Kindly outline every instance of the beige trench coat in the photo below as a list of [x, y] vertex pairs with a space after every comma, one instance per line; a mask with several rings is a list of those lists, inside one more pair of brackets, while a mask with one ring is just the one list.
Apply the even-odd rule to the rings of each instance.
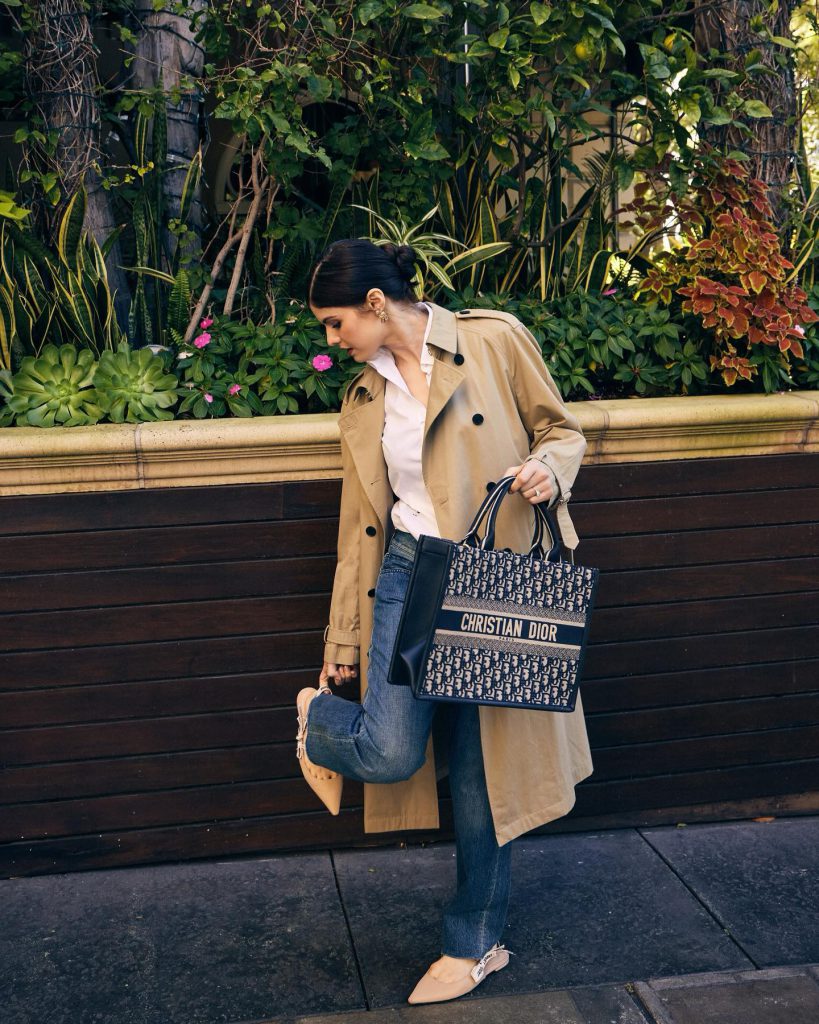
[[[428, 343], [435, 358], [430, 383], [422, 456], [423, 475], [443, 538], [462, 539], [491, 482], [498, 480], [506, 469], [534, 456], [552, 469], [561, 490], [556, 511], [565, 543], [572, 548], [578, 543], [565, 506], [587, 445], [576, 419], [564, 405], [531, 334], [512, 314], [483, 310], [453, 312], [432, 303], [433, 317]], [[338, 554], [324, 654], [325, 661], [360, 665], [361, 698], [367, 689], [367, 660], [373, 620], [373, 594], [391, 528], [390, 511], [394, 501], [380, 442], [384, 421], [385, 380], [373, 367], [366, 366], [347, 388], [339, 417], [343, 471]], [[593, 772], [581, 698], [571, 714], [480, 705], [480, 732], [488, 792], [498, 844], [502, 845], [525, 832], [567, 813], [575, 802], [574, 786]], [[430, 734], [424, 765], [405, 782], [364, 785], [364, 826], [366, 832], [439, 828], [435, 754]], [[495, 545], [523, 552], [530, 547], [534, 514], [527, 500], [512, 494], [501, 504]]]

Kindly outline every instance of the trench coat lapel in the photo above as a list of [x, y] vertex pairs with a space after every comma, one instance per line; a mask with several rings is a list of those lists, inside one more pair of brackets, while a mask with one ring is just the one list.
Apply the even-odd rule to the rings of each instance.
[[387, 469], [380, 443], [373, 443], [374, 438], [380, 439], [383, 432], [385, 411], [384, 403], [385, 395], [384, 379], [373, 369], [369, 368], [362, 373], [357, 386], [366, 389], [370, 396], [370, 400], [354, 407], [339, 417], [338, 426], [349, 448], [361, 484], [385, 532], [390, 509], [394, 499], [387, 475]]
[[465, 377], [464, 372], [456, 366], [444, 360], [443, 353], [454, 354], [457, 350], [457, 319], [453, 312], [435, 304], [431, 304], [433, 319], [427, 343], [436, 357], [431, 378], [424, 432], [425, 439], [429, 430]]
[[442, 358], [436, 357], [430, 381], [430, 388], [425, 421], [424, 434], [425, 439], [434, 421], [442, 411], [453, 394], [463, 381], [465, 374], [456, 366], [443, 362]]

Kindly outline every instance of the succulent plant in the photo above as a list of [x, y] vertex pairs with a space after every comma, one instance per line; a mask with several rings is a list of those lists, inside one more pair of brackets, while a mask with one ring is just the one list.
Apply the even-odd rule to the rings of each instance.
[[58, 347], [46, 344], [39, 357], [25, 356], [17, 373], [8, 381], [6, 406], [17, 424], [44, 427], [57, 425], [70, 426], [96, 424], [103, 415], [103, 410], [98, 403], [98, 395], [92, 384], [97, 366], [93, 353], [87, 349], [77, 349], [68, 343]]
[[173, 374], [166, 373], [162, 359], [147, 348], [132, 350], [126, 342], [122, 342], [115, 351], [106, 351], [101, 355], [95, 381], [100, 404], [110, 420], [117, 423], [172, 419], [174, 414], [168, 409], [176, 403], [179, 397], [178, 380]]

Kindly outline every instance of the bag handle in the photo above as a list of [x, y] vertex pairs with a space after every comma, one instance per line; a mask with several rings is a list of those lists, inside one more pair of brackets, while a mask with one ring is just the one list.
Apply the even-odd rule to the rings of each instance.
[[503, 484], [506, 484], [506, 489], [510, 486], [513, 478], [507, 477], [499, 481], [487, 495], [481, 504], [475, 515], [471, 524], [462, 542], [476, 546], [480, 546], [477, 536], [477, 533], [492, 504], [501, 500], [505, 493], [500, 493]]
[[[494, 548], [495, 538], [495, 524], [498, 511], [503, 498], [508, 494], [515, 477], [510, 476], [500, 479], [481, 504], [462, 542], [485, 550]], [[561, 543], [557, 526], [550, 512], [537, 503], [534, 507], [535, 517], [532, 544], [528, 553], [531, 558], [537, 556], [553, 562], [560, 561], [560, 551]], [[550, 544], [548, 552], [543, 549], [544, 529], [548, 535]], [[486, 526], [483, 537], [479, 542], [477, 534], [486, 518]]]
[[[555, 562], [561, 560], [562, 539], [556, 522], [552, 514], [548, 509], [537, 503], [534, 507], [535, 511], [535, 535], [529, 554], [533, 555], [537, 554], [540, 558]], [[544, 529], [548, 535], [550, 544], [548, 551], [544, 549], [543, 544]]]

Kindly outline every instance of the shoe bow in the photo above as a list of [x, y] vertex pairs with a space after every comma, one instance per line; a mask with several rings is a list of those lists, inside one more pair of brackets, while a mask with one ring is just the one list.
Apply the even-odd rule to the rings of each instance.
[[506, 949], [504, 945], [496, 944], [492, 948], [485, 953], [475, 965], [472, 969], [470, 973], [476, 983], [482, 979], [486, 971], [487, 964], [502, 951], [504, 951], [511, 955], [515, 955], [511, 951]]

